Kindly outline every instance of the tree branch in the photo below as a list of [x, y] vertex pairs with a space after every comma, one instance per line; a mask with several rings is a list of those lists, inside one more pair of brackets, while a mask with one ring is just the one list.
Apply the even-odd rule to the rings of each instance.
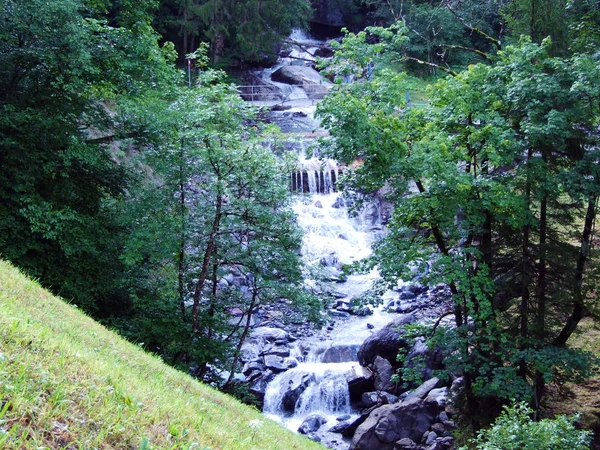
[[442, 47], [452, 49], [456, 49], [468, 51], [472, 52], [486, 60], [489, 61], [491, 60], [489, 56], [486, 53], [476, 49], [459, 45], [451, 45], [443, 44]]
[[400, 62], [407, 60], [413, 61], [419, 64], [424, 65], [435, 68], [436, 69], [441, 70], [453, 76], [457, 76], [456, 72], [446, 67], [433, 63], [424, 61], [414, 57], [411, 57], [407, 56], [400, 59]]
[[497, 39], [494, 38], [486, 33], [482, 30], [471, 25], [467, 23], [465, 19], [462, 17], [455, 11], [451, 8], [448, 2], [445, 2], [444, 6], [445, 6], [447, 10], [451, 12], [465, 27], [483, 37], [495, 45], [498, 50], [501, 50], [501, 42]]

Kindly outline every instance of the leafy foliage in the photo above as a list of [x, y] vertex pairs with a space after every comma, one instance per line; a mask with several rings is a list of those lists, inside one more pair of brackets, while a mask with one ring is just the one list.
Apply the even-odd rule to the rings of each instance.
[[[430, 265], [427, 282], [447, 284], [453, 294], [455, 325], [445, 340], [453, 369], [465, 372], [467, 397], [472, 415], [478, 411], [477, 398], [527, 398], [539, 402], [545, 382], [588, 375], [597, 362], [589, 355], [565, 349], [564, 345], [583, 313], [590, 233], [598, 193], [596, 129], [600, 106], [596, 97], [579, 94], [582, 79], [589, 80], [588, 88], [595, 92], [598, 69], [592, 66], [596, 56], [580, 54], [568, 59], [551, 57], [548, 39], [539, 46], [524, 38], [518, 46], [504, 48], [490, 65], [478, 64], [436, 83], [429, 92], [430, 104], [423, 108], [408, 108], [402, 94], [406, 88], [406, 75], [393, 73], [379, 62], [402, 58], [396, 43], [403, 43], [404, 28], [398, 26], [386, 31], [374, 30], [381, 39], [370, 49], [360, 50], [356, 45], [370, 46], [359, 35], [347, 37], [350, 46], [340, 45], [331, 67], [361, 68], [366, 63], [353, 55], [368, 55], [375, 67], [372, 77], [350, 85], [338, 85], [333, 94], [319, 105], [319, 115], [333, 137], [325, 142], [331, 156], [354, 168], [345, 172], [347, 186], [367, 193], [384, 187], [394, 207], [388, 236], [377, 244], [370, 266], [377, 265], [390, 286], [411, 275], [411, 268]], [[571, 367], [573, 371], [561, 372], [564, 367]]]
[[491, 428], [480, 432], [477, 438], [473, 443], [478, 450], [554, 450], [565, 449], [582, 450], [589, 449], [590, 432], [578, 430], [573, 423], [577, 420], [577, 416], [570, 418], [563, 416], [559, 416], [553, 419], [543, 419], [537, 422], [532, 421], [530, 416], [534, 412], [523, 403], [518, 403], [510, 407], [505, 407], [503, 412]]

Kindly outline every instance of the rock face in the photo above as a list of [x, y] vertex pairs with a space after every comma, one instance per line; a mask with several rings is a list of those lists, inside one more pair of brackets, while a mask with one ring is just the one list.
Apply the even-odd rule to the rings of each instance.
[[328, 88], [326, 82], [324, 85], [321, 75], [317, 71], [310, 67], [295, 65], [290, 65], [286, 66], [283, 66], [274, 72], [271, 77], [274, 81], [301, 86], [306, 92], [309, 98], [314, 99], [321, 98], [328, 93]]
[[377, 355], [375, 359], [373, 364], [374, 380], [374, 384], [375, 390], [380, 391], [390, 391], [390, 392], [394, 389], [394, 385], [391, 380], [391, 378], [394, 373], [393, 367], [389, 361]]
[[407, 341], [403, 338], [404, 332], [401, 325], [412, 323], [416, 320], [414, 316], [410, 315], [402, 316], [367, 338], [358, 351], [358, 362], [365, 367], [373, 363], [378, 355], [379, 356], [391, 362], [396, 360], [396, 356], [400, 348], [404, 348], [408, 346]]
[[424, 401], [416, 398], [412, 400], [400, 403], [385, 405], [375, 409], [369, 416], [366, 421], [357, 428], [350, 449], [354, 450], [393, 450], [397, 441], [407, 437], [415, 442], [420, 442], [425, 432], [427, 432], [437, 417], [439, 410], [438, 404], [433, 401]]
[[327, 422], [326, 418], [319, 414], [312, 414], [307, 416], [302, 423], [298, 429], [301, 434], [309, 434], [318, 431], [321, 426]]
[[293, 413], [295, 409], [297, 401], [309, 385], [310, 383], [315, 381], [315, 378], [313, 374], [296, 372], [296, 373], [290, 372], [291, 376], [285, 394], [283, 395], [282, 404], [284, 411]]
[[348, 362], [355, 361], [357, 356], [359, 345], [336, 345], [338, 346], [333, 346], [327, 349], [323, 355], [322, 362], [325, 363], [335, 363]]

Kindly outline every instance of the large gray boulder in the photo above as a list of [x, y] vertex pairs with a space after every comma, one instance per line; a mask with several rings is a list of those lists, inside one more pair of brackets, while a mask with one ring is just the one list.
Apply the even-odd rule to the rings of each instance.
[[310, 434], [315, 432], [319, 430], [323, 424], [327, 422], [326, 418], [319, 414], [311, 414], [306, 417], [298, 429], [301, 434]]
[[408, 344], [404, 337], [405, 331], [402, 326], [415, 322], [416, 318], [412, 315], [406, 315], [398, 318], [373, 334], [364, 341], [359, 350], [357, 355], [359, 363], [364, 366], [368, 366], [374, 362], [377, 356], [387, 359], [391, 363], [396, 361], [396, 357], [400, 348], [407, 348]]
[[271, 76], [272, 80], [288, 84], [301, 86], [306, 92], [309, 98], [321, 98], [328, 93], [329, 89], [328, 87], [330, 83], [324, 81], [319, 73], [314, 69], [308, 66], [290, 65], [286, 65], [275, 71]]
[[372, 391], [374, 390], [373, 379], [373, 374], [368, 368], [356, 365], [352, 367], [345, 375], [350, 395], [351, 401], [359, 401], [361, 398], [363, 393]]
[[393, 450], [396, 445], [396, 442], [404, 438], [408, 438], [415, 442], [420, 442], [423, 436], [429, 429], [434, 422], [439, 410], [438, 403], [431, 401], [416, 399], [405, 402], [385, 405], [373, 410], [367, 419], [357, 428], [349, 450]]
[[360, 346], [358, 345], [336, 345], [329, 348], [324, 352], [322, 362], [325, 363], [334, 363], [349, 362], [356, 361], [357, 353]]
[[418, 387], [412, 391], [406, 396], [405, 401], [409, 401], [413, 399], [422, 399], [426, 397], [431, 391], [440, 385], [440, 380], [435, 377], [428, 380], [423, 383]]
[[286, 390], [283, 396], [282, 401], [282, 406], [285, 412], [294, 413], [297, 401], [310, 384], [315, 382], [315, 376], [311, 373], [295, 372], [288, 372], [290, 380], [285, 388]]

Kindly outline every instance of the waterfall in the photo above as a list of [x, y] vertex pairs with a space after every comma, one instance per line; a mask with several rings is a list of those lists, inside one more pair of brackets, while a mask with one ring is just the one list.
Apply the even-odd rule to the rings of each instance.
[[317, 412], [325, 416], [340, 416], [351, 412], [348, 384], [344, 375], [355, 363], [337, 363], [333, 364], [315, 363], [302, 363], [297, 367], [281, 374], [270, 383], [265, 394], [263, 413], [278, 417], [284, 416], [297, 422], [301, 421], [307, 415]]

